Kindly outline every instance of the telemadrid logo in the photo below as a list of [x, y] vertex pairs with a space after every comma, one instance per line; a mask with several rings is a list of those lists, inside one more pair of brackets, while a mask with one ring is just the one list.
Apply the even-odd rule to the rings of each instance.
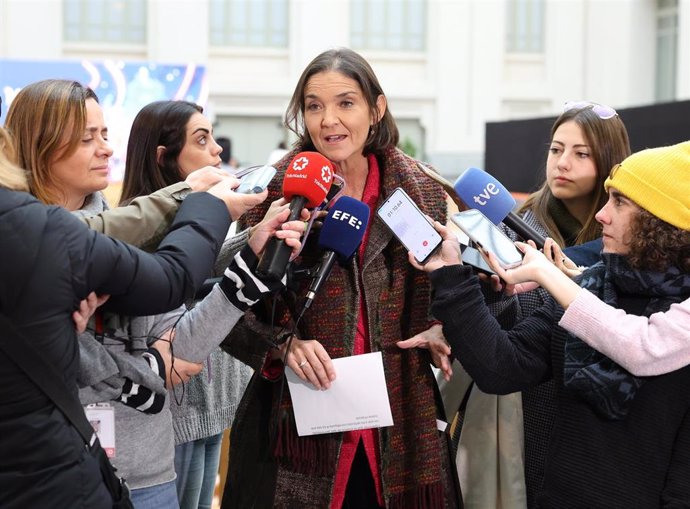
[[321, 174], [322, 179], [325, 183], [329, 183], [330, 182], [332, 178], [332, 174], [331, 169], [328, 165], [326, 165], [322, 167]]
[[303, 156], [293, 161], [293, 169], [297, 171], [300, 171], [306, 168], [309, 163], [309, 160], [305, 157]]

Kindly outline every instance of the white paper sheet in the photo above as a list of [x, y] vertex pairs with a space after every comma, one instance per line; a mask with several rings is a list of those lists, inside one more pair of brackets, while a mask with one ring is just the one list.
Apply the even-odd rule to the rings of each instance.
[[386, 385], [381, 352], [370, 353], [332, 360], [337, 376], [328, 390], [317, 390], [310, 382], [304, 382], [290, 369], [285, 369], [295, 414], [297, 430], [300, 436], [391, 426], [393, 422]]

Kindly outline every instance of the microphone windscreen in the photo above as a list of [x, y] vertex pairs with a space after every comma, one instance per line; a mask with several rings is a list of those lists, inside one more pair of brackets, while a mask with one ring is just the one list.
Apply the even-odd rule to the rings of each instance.
[[289, 201], [295, 196], [300, 196], [307, 199], [306, 208], [312, 208], [321, 204], [329, 191], [335, 171], [332, 163], [318, 152], [300, 152], [290, 162], [286, 170], [283, 182], [283, 196]]
[[330, 209], [324, 221], [320, 232], [318, 244], [321, 248], [335, 252], [341, 262], [350, 258], [359, 246], [365, 233], [369, 218], [369, 207], [359, 200], [346, 196], [341, 196]]
[[458, 177], [454, 184], [454, 191], [468, 207], [479, 210], [495, 224], [500, 223], [512, 211], [516, 204], [515, 200], [506, 188], [495, 178], [481, 169], [470, 167]]

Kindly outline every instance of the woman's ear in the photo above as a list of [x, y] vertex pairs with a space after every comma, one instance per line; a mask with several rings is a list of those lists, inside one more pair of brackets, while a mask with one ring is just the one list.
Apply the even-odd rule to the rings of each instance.
[[156, 149], [156, 156], [157, 164], [160, 166], [162, 163], [162, 158], [166, 150], [165, 146], [158, 145]]
[[386, 111], [387, 106], [387, 102], [385, 96], [381, 93], [377, 98], [376, 103], [377, 117], [373, 119], [372, 124], [373, 125], [377, 124], [383, 117]]

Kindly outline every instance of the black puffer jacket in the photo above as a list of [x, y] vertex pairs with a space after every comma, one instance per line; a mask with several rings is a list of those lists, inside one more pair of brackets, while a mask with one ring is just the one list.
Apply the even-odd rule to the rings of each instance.
[[[64, 209], [45, 206], [29, 195], [0, 188], [0, 311], [52, 362], [76, 396], [76, 371], [78, 364], [78, 351], [72, 313], [89, 291], [112, 295], [108, 305], [113, 310], [129, 315], [162, 313], [178, 306], [189, 297], [208, 275], [229, 226], [229, 214], [221, 201], [205, 193], [193, 193], [183, 203], [169, 233], [155, 254], [151, 255], [91, 231]], [[95, 463], [85, 452], [82, 439], [50, 401], [4, 353], [0, 350], [0, 508], [99, 508], [112, 506]], [[14, 341], [8, 330], [0, 330], [0, 341]]]

